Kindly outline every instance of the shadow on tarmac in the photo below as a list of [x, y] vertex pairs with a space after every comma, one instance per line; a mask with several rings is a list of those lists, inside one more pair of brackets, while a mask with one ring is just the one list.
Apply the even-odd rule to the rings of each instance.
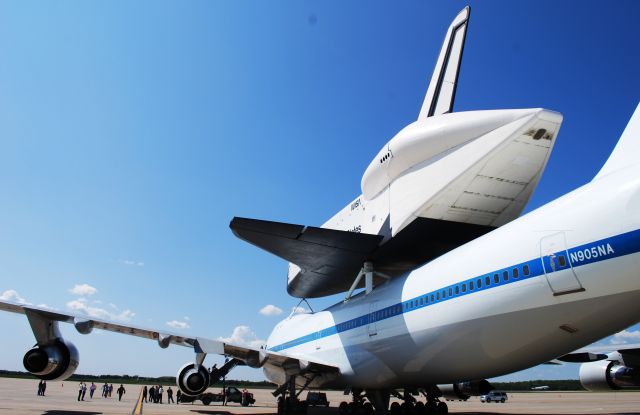
[[103, 413], [101, 412], [89, 411], [80, 411], [58, 410], [48, 410], [44, 412], [43, 411], [42, 415], [99, 415]]

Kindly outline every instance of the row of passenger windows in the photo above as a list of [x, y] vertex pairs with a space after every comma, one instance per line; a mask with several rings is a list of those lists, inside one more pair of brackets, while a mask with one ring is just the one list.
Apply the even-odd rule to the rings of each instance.
[[[473, 280], [461, 283], [453, 287], [423, 296], [418, 299], [405, 303], [405, 310], [406, 310], [444, 299], [458, 294], [483, 288], [483, 278], [481, 277]], [[502, 272], [502, 278], [504, 282], [509, 281], [510, 278], [517, 279], [520, 277], [520, 271], [519, 267], [515, 267], [510, 271], [506, 270]], [[494, 273], [493, 276], [489, 275], [484, 277], [484, 285], [489, 286], [492, 284], [500, 284], [500, 277], [499, 273]], [[522, 266], [522, 275], [526, 277], [530, 275], [530, 271], [529, 266], [526, 264]]]

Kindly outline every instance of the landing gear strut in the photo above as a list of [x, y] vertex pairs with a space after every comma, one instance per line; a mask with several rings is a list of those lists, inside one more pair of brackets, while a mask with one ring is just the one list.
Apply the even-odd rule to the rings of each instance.
[[278, 415], [287, 415], [298, 414], [305, 415], [307, 412], [307, 402], [299, 400], [298, 397], [307, 387], [312, 382], [313, 378], [308, 379], [304, 386], [296, 393], [296, 387], [295, 376], [291, 376], [287, 382], [279, 387], [273, 394], [275, 396], [281, 395], [278, 398]]

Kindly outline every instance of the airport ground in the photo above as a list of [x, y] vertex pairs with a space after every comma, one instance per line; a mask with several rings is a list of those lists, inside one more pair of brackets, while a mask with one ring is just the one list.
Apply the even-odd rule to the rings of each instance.
[[[87, 392], [84, 402], [77, 402], [77, 382], [49, 382], [45, 397], [37, 396], [37, 381], [24, 379], [0, 378], [0, 414], [51, 415], [98, 415], [133, 414], [142, 386], [138, 385], [125, 385], [126, 393], [120, 403], [115, 394], [110, 398], [101, 398], [100, 393], [100, 384], [92, 400]], [[622, 392], [600, 393], [578, 392], [549, 392], [509, 393], [509, 402], [502, 404], [498, 403], [482, 404], [476, 396], [465, 402], [448, 402], [450, 413], [467, 414], [634, 414], [640, 414], [640, 392]], [[268, 389], [250, 389], [256, 399], [256, 405], [245, 408], [233, 403], [223, 407], [219, 403], [205, 406], [200, 403], [175, 405], [146, 403], [142, 407], [142, 413], [162, 415], [166, 414], [255, 415], [271, 415], [276, 413], [275, 400]], [[341, 392], [327, 391], [327, 397], [331, 404], [330, 408], [310, 408], [309, 415], [337, 415], [337, 405], [346, 398]], [[114, 389], [120, 385], [114, 384]]]

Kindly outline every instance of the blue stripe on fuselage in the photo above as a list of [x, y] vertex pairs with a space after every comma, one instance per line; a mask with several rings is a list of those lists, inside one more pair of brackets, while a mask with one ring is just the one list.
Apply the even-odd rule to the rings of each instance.
[[[502, 286], [524, 280], [545, 275], [544, 269], [552, 270], [549, 257], [545, 256], [542, 263], [541, 258], [537, 258], [461, 281], [375, 311], [272, 347], [268, 350], [280, 351], [309, 342], [365, 326], [371, 323], [384, 320], [452, 299]], [[640, 230], [636, 230], [611, 237], [574, 247], [565, 251], [559, 251], [553, 254], [557, 257], [564, 256], [569, 262], [563, 265], [555, 260], [555, 271], [561, 271], [569, 268], [569, 264], [572, 268], [635, 253], [640, 252]]]

